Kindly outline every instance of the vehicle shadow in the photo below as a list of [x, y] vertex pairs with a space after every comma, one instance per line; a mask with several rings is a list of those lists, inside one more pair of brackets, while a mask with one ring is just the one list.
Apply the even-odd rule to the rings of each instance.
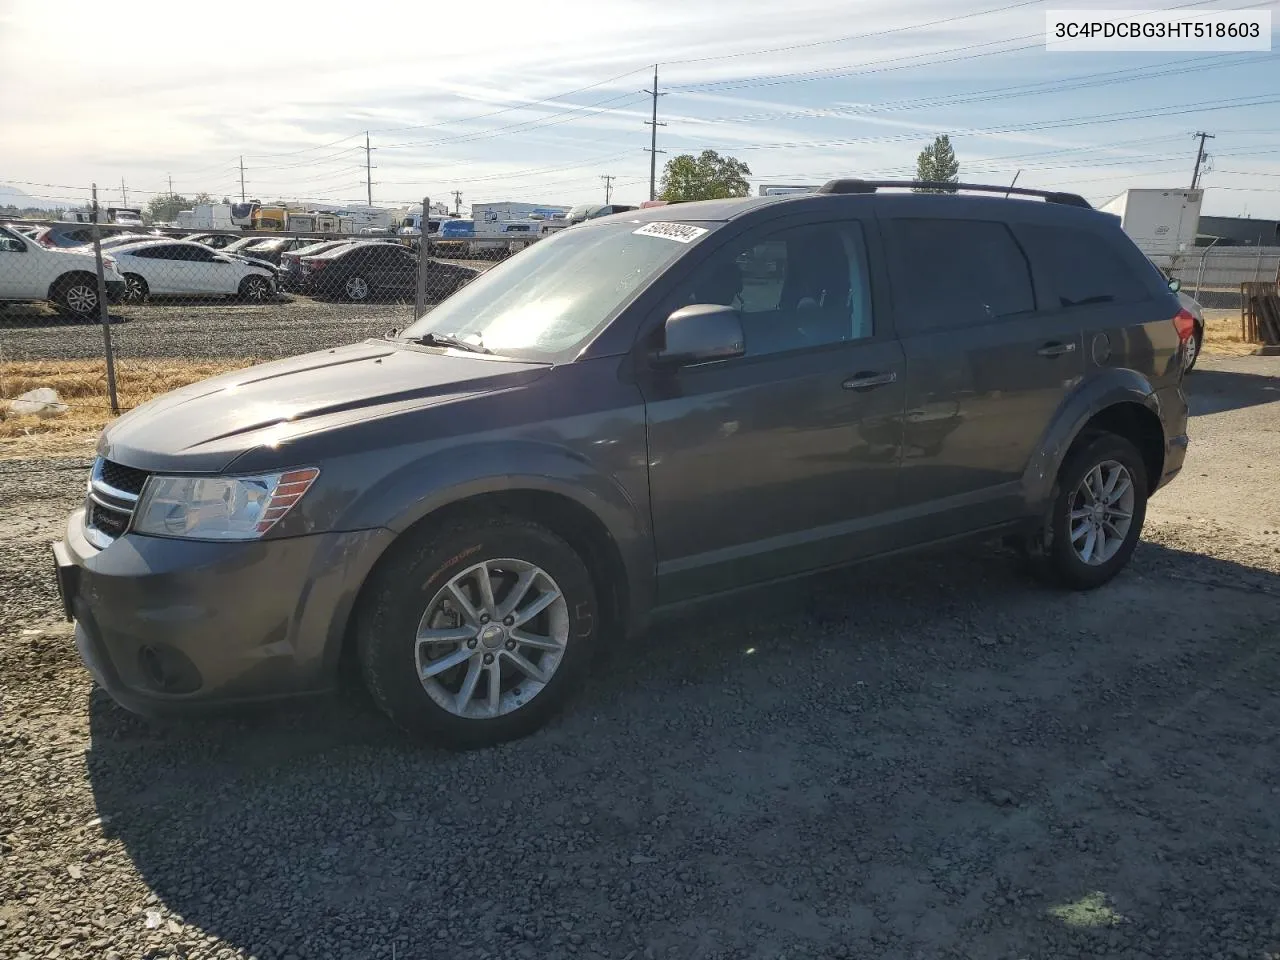
[[[413, 744], [392, 730], [358, 693], [300, 706], [187, 722], [148, 722], [122, 712], [97, 691], [91, 699], [88, 771], [105, 833], [117, 840], [159, 902], [152, 908], [180, 925], [174, 944], [200, 932], [254, 956], [438, 957], [555, 955], [584, 941], [604, 956], [705, 956], [709, 936], [732, 956], [775, 956], [783, 942], [812, 957], [874, 941], [897, 956], [965, 948], [969, 955], [1109, 955], [1118, 931], [1158, 931], [1146, 952], [1183, 954], [1200, 934], [1168, 923], [1168, 903], [1182, 899], [1188, 923], [1209, 901], [1268, 928], [1267, 897], [1249, 884], [1279, 854], [1280, 814], [1263, 800], [1275, 778], [1277, 602], [1280, 578], [1268, 571], [1143, 543], [1128, 573], [1088, 596], [1037, 587], [1008, 558], [979, 545], [833, 573], [715, 603], [608, 651], [564, 716], [525, 740], [462, 755]], [[1216, 844], [1232, 848], [1241, 883], [1232, 896], [1197, 864]], [[124, 923], [145, 924], [143, 909]]]
[[1280, 403], [1280, 376], [1222, 370], [1207, 366], [1197, 368], [1186, 380], [1190, 402], [1190, 412], [1193, 417], [1217, 413], [1269, 403]]
[[[57, 326], [83, 326], [100, 324], [100, 317], [78, 317], [41, 303], [12, 303], [0, 305], [0, 327], [23, 328], [47, 328]], [[112, 305], [109, 311], [109, 316], [112, 323], [123, 323], [127, 318], [121, 314], [119, 305]]]

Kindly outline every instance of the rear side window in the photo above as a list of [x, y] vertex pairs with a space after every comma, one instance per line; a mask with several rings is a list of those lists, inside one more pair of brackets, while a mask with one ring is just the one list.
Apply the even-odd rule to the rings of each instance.
[[1036, 310], [1028, 259], [1005, 224], [992, 221], [906, 218], [890, 221], [887, 226], [894, 299], [902, 335], [966, 328]]
[[1038, 225], [1023, 225], [1018, 228], [1029, 255], [1052, 284], [1052, 297], [1056, 298], [1056, 307], [1067, 308], [1095, 304], [1139, 302], [1147, 298], [1148, 293], [1142, 278], [1134, 273], [1115, 240], [1104, 233], [1068, 227], [1053, 227]]

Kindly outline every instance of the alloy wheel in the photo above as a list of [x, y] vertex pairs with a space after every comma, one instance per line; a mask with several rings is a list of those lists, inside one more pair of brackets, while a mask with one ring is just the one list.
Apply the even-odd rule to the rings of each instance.
[[1133, 520], [1135, 493], [1133, 478], [1127, 467], [1115, 460], [1107, 460], [1098, 464], [1084, 476], [1070, 502], [1069, 525], [1071, 545], [1079, 559], [1090, 566], [1099, 566], [1108, 562], [1118, 552], [1128, 536]]
[[568, 641], [569, 611], [562, 591], [551, 576], [533, 563], [508, 558], [483, 561], [458, 573], [432, 598], [418, 626], [415, 647], [415, 667], [422, 686], [435, 703], [452, 715], [468, 719], [488, 719], [519, 710], [548, 685], [563, 659]]
[[98, 295], [96, 290], [86, 284], [75, 284], [67, 289], [65, 296], [67, 306], [77, 314], [86, 315], [92, 313], [98, 304]]
[[345, 290], [349, 298], [353, 300], [363, 300], [367, 298], [369, 294], [369, 286], [367, 282], [363, 277], [356, 276], [348, 279], [345, 285]]

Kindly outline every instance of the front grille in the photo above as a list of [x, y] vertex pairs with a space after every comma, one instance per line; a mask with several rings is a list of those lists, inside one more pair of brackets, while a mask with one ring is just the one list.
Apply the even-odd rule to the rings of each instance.
[[[102, 482], [117, 490], [137, 496], [141, 493], [142, 487], [149, 474], [145, 471], [130, 467], [100, 458], [95, 466], [95, 472]], [[99, 464], [101, 469], [96, 469]]]
[[124, 533], [128, 524], [131, 515], [103, 507], [96, 503], [90, 503], [88, 515], [88, 525], [92, 528], [114, 540]]
[[139, 497], [149, 474], [145, 471], [123, 465], [99, 457], [95, 462], [89, 483], [85, 520], [87, 538], [97, 547], [104, 548], [127, 531]]

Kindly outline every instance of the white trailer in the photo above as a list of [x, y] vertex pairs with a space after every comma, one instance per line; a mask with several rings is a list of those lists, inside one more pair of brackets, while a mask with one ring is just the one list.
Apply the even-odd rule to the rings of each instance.
[[1146, 255], [1162, 266], [1168, 266], [1174, 258], [1187, 253], [1195, 246], [1203, 194], [1203, 189], [1144, 189], [1129, 189], [1103, 206], [1101, 210], [1119, 217], [1124, 231]]
[[177, 227], [185, 229], [239, 231], [240, 226], [232, 220], [231, 204], [198, 204], [192, 209], [178, 212]]

